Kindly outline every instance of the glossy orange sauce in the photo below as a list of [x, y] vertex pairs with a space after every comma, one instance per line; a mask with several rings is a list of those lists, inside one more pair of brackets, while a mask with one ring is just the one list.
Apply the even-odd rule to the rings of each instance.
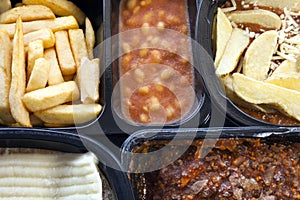
[[[192, 106], [194, 100], [184, 87], [193, 87], [193, 70], [191, 62], [191, 49], [189, 41], [185, 37], [189, 36], [189, 24], [186, 0], [123, 0], [120, 5], [120, 32], [138, 30], [126, 37], [121, 36], [120, 45], [122, 56], [119, 63], [119, 69], [121, 78], [122, 108], [123, 114], [133, 122], [149, 124], [153, 123], [158, 124], [176, 122], [186, 115]], [[179, 38], [174, 34], [168, 35], [164, 30], [171, 30], [184, 36]], [[150, 27], [158, 29], [154, 31], [146, 29]], [[190, 99], [186, 100], [187, 95]]]

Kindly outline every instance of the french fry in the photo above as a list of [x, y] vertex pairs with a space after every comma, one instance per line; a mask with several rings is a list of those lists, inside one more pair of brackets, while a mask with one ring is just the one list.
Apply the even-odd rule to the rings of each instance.
[[92, 60], [94, 58], [93, 51], [95, 43], [95, 35], [93, 27], [88, 17], [86, 17], [85, 22], [85, 35], [86, 43], [88, 54], [89, 59]]
[[64, 16], [73, 15], [81, 25], [83, 24], [85, 19], [85, 15], [81, 10], [81, 9], [76, 6], [73, 2], [65, 0], [24, 0], [21, 2], [25, 4], [38, 5], [43, 5], [49, 7], [56, 15], [60, 16]]
[[70, 82], [65, 82], [57, 85], [49, 86], [45, 88], [33, 91], [25, 94], [23, 98], [23, 102], [29, 111], [34, 112], [35, 112], [47, 109], [70, 101], [75, 100], [79, 98], [79, 91], [77, 86], [75, 82], [73, 81], [68, 81]]
[[56, 45], [55, 45], [59, 63], [60, 64], [60, 68], [62, 72], [63, 75], [71, 75], [75, 73], [76, 71], [76, 66], [71, 49], [69, 41], [69, 39], [67, 31], [57, 31], [59, 32], [55, 32]]
[[9, 97], [10, 84], [9, 77], [7, 77], [6, 73], [3, 68], [0, 68], [0, 119], [2, 119], [3, 123], [6, 124], [10, 124], [15, 122], [14, 118], [13, 118], [10, 110]]
[[65, 82], [64, 81], [62, 74], [59, 67], [57, 58], [55, 49], [53, 48], [49, 48], [44, 51], [44, 55], [45, 59], [47, 59], [50, 63], [50, 67], [48, 80], [48, 84], [49, 86], [54, 85], [61, 83]]
[[0, 15], [0, 23], [6, 24], [9, 23], [15, 23], [19, 15], [20, 17], [21, 15], [22, 21], [31, 21], [45, 19], [54, 19], [55, 17], [54, 13], [47, 7], [42, 5], [30, 5], [26, 6], [22, 6], [13, 8], [9, 10], [8, 10]]
[[265, 32], [258, 37], [251, 43], [246, 52], [244, 57], [243, 64], [243, 74], [257, 80], [265, 80], [268, 76], [269, 68], [273, 54], [274, 53], [276, 48], [278, 35], [277, 31], [273, 30], [270, 30]]
[[44, 51], [43, 44], [42, 40], [36, 40], [34, 41], [29, 43], [28, 48], [28, 57], [27, 74], [27, 80], [29, 80], [30, 76], [34, 66], [35, 62], [36, 59], [41, 58], [44, 56]]
[[248, 23], [257, 24], [263, 27], [265, 27], [271, 29], [280, 29], [281, 25], [281, 20], [279, 16], [273, 12], [265, 10], [259, 9], [255, 10], [235, 11], [229, 13], [228, 16], [229, 20], [237, 24], [244, 23]]
[[12, 45], [9, 37], [7, 33], [8, 32], [2, 31], [0, 29], [0, 45], [1, 43], [0, 50], [0, 69], [1, 67], [4, 71], [8, 79], [8, 80], [10, 84], [11, 69], [11, 65], [12, 49]]
[[49, 48], [54, 46], [55, 44], [55, 38], [53, 33], [51, 29], [47, 28], [42, 28], [42, 29], [28, 33], [24, 35], [24, 45], [27, 46], [28, 46], [29, 43], [36, 40], [42, 40], [43, 42], [43, 47], [45, 48]]
[[28, 92], [39, 89], [44, 88], [46, 86], [48, 79], [50, 67], [50, 62], [44, 58], [38, 58], [36, 60], [31, 74], [27, 85], [26, 92]]
[[235, 73], [233, 76], [233, 87], [236, 94], [246, 101], [250, 103], [259, 104], [266, 104], [273, 105], [280, 110], [284, 111], [288, 115], [300, 120], [300, 92], [275, 85], [274, 84], [266, 83], [262, 81], [258, 81], [254, 79], [239, 73]]
[[300, 92], [299, 83], [300, 85], [300, 73], [295, 73], [294, 76], [291, 76], [291, 74], [287, 74], [287, 76], [278, 77], [278, 78], [269, 79], [264, 82], [269, 83], [279, 86], [289, 89], [293, 90], [298, 91]]
[[220, 76], [228, 74], [233, 71], [236, 67], [238, 63], [240, 57], [248, 45], [250, 41], [250, 39], [248, 35], [246, 35], [244, 31], [238, 28], [235, 28], [232, 33], [230, 38], [227, 44], [223, 55], [216, 70], [216, 75]]
[[43, 121], [50, 124], [61, 124], [68, 125], [76, 123], [74, 124], [81, 124], [87, 122], [96, 118], [99, 114], [102, 109], [102, 106], [98, 104], [81, 104], [77, 105], [61, 105], [45, 110], [33, 113]]
[[[49, 28], [54, 32], [58, 31], [71, 29], [75, 29], [79, 27], [77, 22], [74, 16], [68, 16], [64, 17], [60, 17], [53, 19], [43, 20], [39, 20], [27, 22], [23, 22], [23, 33], [25, 34], [31, 32], [36, 31], [42, 28]], [[0, 30], [4, 30], [7, 31], [11, 38], [14, 36], [15, 29], [15, 25], [14, 23], [12, 24], [0, 24]]]
[[9, 94], [11, 79], [11, 64], [12, 50], [12, 46], [11, 42], [7, 33], [3, 31], [0, 31], [0, 45], [1, 43], [0, 50], [0, 118], [2, 119], [3, 123], [13, 123], [15, 122], [12, 116], [10, 111], [9, 100]]
[[0, 0], [0, 13], [2, 13], [10, 9], [11, 9], [11, 1], [9, 0]]
[[22, 97], [24, 96], [26, 84], [25, 65], [25, 56], [23, 36], [22, 25], [22, 21], [20, 17], [19, 17], [16, 23], [16, 32], [13, 41], [12, 67], [12, 74], [11, 85], [9, 95], [9, 101], [12, 115], [16, 121], [23, 126], [28, 127], [32, 126], [30, 121], [29, 114], [28, 110], [24, 106], [22, 101]]
[[81, 67], [79, 68], [77, 73], [78, 83], [81, 95], [81, 100], [84, 104], [89, 103], [94, 103], [98, 101], [99, 99], [99, 92], [100, 72], [99, 59], [95, 59], [91, 61], [88, 58], [84, 57], [81, 63]]
[[282, 78], [279, 76], [292, 73], [296, 73], [298, 72], [297, 67], [297, 62], [293, 62], [289, 60], [286, 60], [282, 62], [275, 70], [268, 79], [271, 79]]
[[85, 39], [84, 34], [82, 29], [71, 29], [68, 31], [69, 35], [70, 43], [74, 58], [76, 65], [77, 68], [79, 68], [81, 64], [81, 59], [88, 56], [87, 48]]
[[222, 56], [226, 47], [227, 43], [229, 40], [233, 29], [231, 24], [229, 20], [225, 14], [223, 12], [221, 8], [218, 8], [217, 14], [216, 29], [216, 53], [215, 60], [214, 65], [215, 63], [215, 68], [217, 68], [221, 58], [222, 58]]
[[231, 74], [219, 78], [224, 85], [226, 93], [226, 96], [235, 104], [245, 108], [248, 108], [255, 111], [259, 111], [267, 113], [274, 113], [275, 111], [275, 109], [270, 107], [266, 105], [259, 105], [250, 103], [246, 101], [241, 98], [234, 92], [233, 85], [233, 79]]

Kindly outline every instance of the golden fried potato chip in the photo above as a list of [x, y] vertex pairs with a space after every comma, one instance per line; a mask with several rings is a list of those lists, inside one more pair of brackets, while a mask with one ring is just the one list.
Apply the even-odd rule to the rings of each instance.
[[55, 49], [53, 48], [49, 48], [44, 51], [44, 58], [48, 60], [50, 63], [50, 67], [48, 81], [48, 85], [54, 85], [65, 82], [61, 72], [58, 62]]
[[35, 41], [36, 40], [42, 40], [43, 42], [43, 46], [45, 49], [48, 48], [53, 47], [55, 44], [55, 38], [53, 33], [51, 29], [47, 28], [42, 28], [39, 30], [28, 33], [24, 35], [24, 45], [26, 46], [31, 42]]
[[56, 43], [55, 45], [58, 59], [60, 66], [61, 71], [63, 75], [71, 75], [75, 73], [76, 71], [76, 66], [71, 49], [71, 47], [69, 41], [68, 32], [66, 31], [57, 31], [59, 32], [55, 32]]
[[10, 83], [11, 69], [12, 47], [11, 41], [9, 37], [9, 36], [6, 31], [2, 31], [0, 30], [0, 67], [1, 68], [3, 69]]
[[0, 68], [0, 119], [2, 119], [3, 123], [8, 124], [10, 124], [15, 122], [14, 118], [13, 118], [10, 110], [9, 97], [10, 83], [9, 79], [6, 74], [3, 68]]
[[[42, 28], [50, 28], [53, 32], [71, 29], [75, 29], [79, 27], [77, 22], [75, 18], [72, 16], [68, 16], [64, 17], [59, 17], [54, 19], [42, 20], [38, 20], [27, 22], [23, 22], [23, 32], [24, 34], [35, 31], [39, 30]], [[14, 36], [15, 29], [15, 25], [14, 23], [12, 24], [0, 24], [0, 30], [4, 30], [7, 31], [11, 38]]]
[[46, 87], [46, 88], [36, 90], [25, 94], [23, 98], [23, 102], [29, 111], [33, 112], [37, 112], [38, 111], [47, 109], [70, 101], [75, 100], [79, 98], [79, 91], [77, 86], [75, 82], [73, 81], [68, 81], [70, 82], [66, 82], [59, 84], [55, 85]]
[[28, 56], [27, 61], [28, 59], [27, 70], [27, 80], [29, 80], [30, 76], [34, 66], [35, 62], [36, 59], [41, 58], [44, 56], [44, 51], [43, 44], [42, 40], [36, 40], [34, 41], [29, 43], [28, 48]]
[[73, 54], [77, 69], [78, 68], [79, 68], [81, 63], [81, 59], [88, 56], [87, 48], [85, 39], [84, 34], [82, 29], [71, 29], [67, 32], [69, 33], [69, 37], [71, 49]]
[[94, 58], [93, 51], [95, 43], [95, 33], [92, 25], [89, 19], [87, 18], [89, 17], [86, 17], [85, 24], [85, 35], [86, 43], [88, 54], [89, 59], [92, 60]]
[[77, 74], [78, 84], [81, 95], [81, 101], [84, 103], [94, 103], [98, 101], [99, 99], [99, 92], [100, 74], [100, 70], [99, 59], [95, 59], [91, 61], [88, 58], [84, 57], [81, 63], [81, 67], [78, 69]]
[[239, 97], [235, 92], [233, 88], [233, 79], [231, 74], [221, 77], [220, 78], [222, 84], [223, 82], [226, 93], [226, 96], [235, 104], [240, 106], [244, 108], [248, 108], [249, 109], [266, 113], [275, 113], [276, 111], [276, 110], [266, 105], [259, 105], [251, 103], [248, 102]]
[[75, 5], [72, 1], [64, 0], [24, 0], [21, 2], [27, 5], [43, 5], [49, 7], [56, 15], [61, 16], [67, 16], [72, 15], [76, 18], [80, 25], [82, 25], [84, 22], [85, 18], [85, 14], [82, 12], [80, 8]]
[[233, 71], [236, 67], [239, 61], [240, 57], [248, 45], [250, 41], [250, 37], [247, 35], [245, 31], [238, 28], [235, 28], [232, 33], [230, 38], [227, 44], [223, 55], [218, 66], [217, 65], [216, 73], [219, 77], [220, 76], [228, 74]]
[[299, 88], [300, 80], [300, 73], [296, 72], [292, 73], [292, 72], [283, 74], [277, 74], [277, 76], [271, 78], [271, 77], [265, 81], [265, 82], [280, 86], [286, 88], [298, 91], [300, 91], [300, 86]]
[[241, 24], [245, 23], [248, 24], [256, 24], [269, 29], [280, 29], [281, 25], [281, 20], [279, 16], [273, 12], [267, 10], [257, 9], [256, 10], [252, 10], [234, 11], [229, 13], [228, 15], [228, 19], [233, 22], [237, 24]]
[[42, 5], [30, 5], [26, 6], [22, 6], [13, 8], [9, 10], [8, 10], [0, 15], [0, 23], [6, 24], [9, 23], [15, 23], [19, 15], [20, 17], [21, 15], [22, 21], [30, 21], [46, 19], [54, 19], [55, 17], [54, 13], [47, 7]]
[[45, 110], [33, 113], [43, 121], [47, 123], [54, 124], [61, 124], [65, 125], [76, 124], [81, 124], [97, 118], [97, 117], [102, 109], [102, 106], [98, 104], [81, 104], [77, 105], [61, 105]]
[[50, 62], [44, 58], [39, 58], [35, 60], [35, 63], [31, 74], [26, 88], [26, 92], [28, 92], [39, 89], [45, 88], [46, 85], [48, 80], [50, 67]]
[[295, 62], [293, 62], [289, 60], [286, 60], [282, 62], [274, 71], [268, 79], [277, 79], [275, 78], [280, 77], [284, 74], [296, 73], [298, 72], [297, 67], [297, 63]]
[[15, 122], [14, 118], [12, 116], [10, 111], [9, 98], [9, 93], [11, 81], [11, 75], [12, 49], [12, 45], [8, 34], [4, 31], [0, 31], [0, 83], [0, 118], [2, 119], [3, 123], [8, 123], [10, 124]]
[[248, 48], [245, 54], [243, 62], [243, 74], [257, 80], [264, 80], [268, 77], [268, 73], [270, 66], [272, 57], [275, 51], [278, 36], [277, 31], [273, 30], [269, 31], [267, 31], [263, 33], [252, 42]]
[[233, 88], [237, 95], [246, 101], [250, 103], [257, 104], [269, 104], [277, 107], [279, 111], [283, 111], [290, 116], [300, 120], [300, 92], [275, 85], [273, 84], [255, 80], [255, 79], [251, 78], [239, 73], [235, 73], [233, 76]]
[[12, 67], [11, 70], [12, 75], [11, 84], [9, 95], [9, 101], [12, 115], [16, 121], [18, 123], [23, 126], [27, 127], [31, 127], [31, 124], [28, 110], [25, 107], [22, 101], [22, 97], [24, 96], [26, 84], [25, 60], [25, 56], [23, 36], [22, 25], [22, 21], [20, 17], [19, 17], [16, 24], [16, 32], [13, 41]]
[[233, 28], [229, 20], [225, 14], [223, 12], [221, 8], [218, 8], [216, 26], [216, 49], [215, 64], [215, 68], [217, 68], [224, 51], [232, 33]]

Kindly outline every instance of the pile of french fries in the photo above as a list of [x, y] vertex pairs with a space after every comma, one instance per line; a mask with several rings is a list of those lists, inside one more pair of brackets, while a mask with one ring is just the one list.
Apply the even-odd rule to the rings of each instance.
[[[236, 10], [237, 8], [233, 2], [233, 7], [223, 8], [219, 8], [216, 18], [216, 41], [215, 72], [223, 85], [227, 96], [236, 104], [242, 107], [267, 113], [275, 113], [280, 112], [294, 119], [300, 121], [300, 67], [300, 25], [297, 19], [300, 14], [300, 0], [293, 1], [285, 0], [278, 1], [258, 0], [245, 0], [244, 5], [255, 3], [256, 6], [262, 6], [254, 9], [240, 10]], [[249, 24], [255, 25], [260, 27], [260, 31], [249, 31]], [[264, 10], [264, 8], [277, 8], [283, 12], [280, 15], [271, 10]], [[238, 24], [242, 24], [243, 28], [239, 27]]]
[[[91, 23], [85, 15], [76, 5], [69, 1], [65, 0], [24, 0], [12, 9], [10, 0], [0, 0], [0, 124], [25, 127], [40, 126], [56, 127], [80, 124], [87, 122], [96, 118], [103, 107], [98, 104], [99, 99], [100, 65], [98, 58], [94, 58], [93, 51], [95, 43], [95, 34]], [[85, 30], [79, 28], [79, 25], [84, 25]]]

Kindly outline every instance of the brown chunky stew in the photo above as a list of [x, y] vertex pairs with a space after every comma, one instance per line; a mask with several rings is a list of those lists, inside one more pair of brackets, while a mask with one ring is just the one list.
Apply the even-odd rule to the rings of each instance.
[[300, 5], [298, 1], [235, 0], [225, 2], [219, 9], [217, 10], [213, 39], [216, 48], [215, 57], [215, 62], [216, 74], [224, 86], [228, 98], [244, 112], [257, 119], [274, 124], [291, 125], [299, 125], [300, 117], [299, 107], [300, 108], [298, 99], [300, 96], [298, 85], [300, 74], [299, 68], [300, 42], [299, 32], [300, 18]]
[[[228, 200], [257, 199], [271, 200], [280, 199], [300, 199], [300, 143], [268, 141], [264, 139], [219, 139], [213, 149], [203, 158], [199, 158], [201, 148], [203, 144], [203, 140], [196, 140], [181, 157], [171, 164], [160, 170], [142, 174], [135, 174], [133, 180], [134, 184], [138, 189], [138, 199], [151, 199], [155, 200], [162, 199], [166, 200], [177, 199], [224, 199]], [[151, 152], [161, 148], [166, 145], [169, 141], [153, 141], [149, 142], [145, 142], [135, 148], [133, 152]], [[181, 147], [185, 142], [181, 141], [177, 145], [172, 146], [173, 150], [168, 152], [169, 156], [165, 155], [159, 157], [167, 159]], [[142, 165], [149, 165], [159, 162], [157, 156], [145, 161]], [[132, 161], [131, 167], [137, 168], [142, 167], [141, 162]]]

